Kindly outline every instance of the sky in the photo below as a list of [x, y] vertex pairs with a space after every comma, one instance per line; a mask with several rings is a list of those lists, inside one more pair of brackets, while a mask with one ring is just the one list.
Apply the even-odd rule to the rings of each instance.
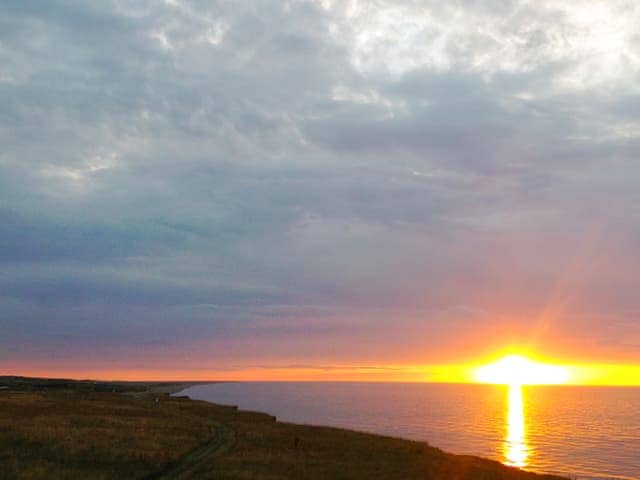
[[364, 0], [149, 1], [107, 0], [99, 2], [14, 0], [0, 3], [0, 373], [126, 378], [413, 378], [420, 367], [468, 363], [511, 348], [560, 362], [640, 365], [640, 160], [640, 5], [634, 0], [498, 0], [410, 1]]

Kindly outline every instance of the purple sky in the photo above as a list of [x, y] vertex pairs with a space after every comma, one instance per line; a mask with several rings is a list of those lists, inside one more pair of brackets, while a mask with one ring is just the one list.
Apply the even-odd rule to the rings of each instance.
[[222, 369], [444, 363], [473, 359], [509, 345], [525, 345], [547, 356], [582, 361], [640, 363], [640, 34], [640, 7], [634, 1], [291, 1], [39, 2], [3, 1], [0, 8], [0, 369], [9, 372], [90, 367], [109, 369], [146, 368]]

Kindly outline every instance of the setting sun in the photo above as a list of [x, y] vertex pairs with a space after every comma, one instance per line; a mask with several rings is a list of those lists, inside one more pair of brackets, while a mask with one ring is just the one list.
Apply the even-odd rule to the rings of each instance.
[[477, 368], [475, 372], [475, 380], [482, 383], [517, 385], [564, 384], [569, 380], [569, 373], [568, 369], [564, 367], [540, 363], [531, 360], [520, 355], [509, 355], [491, 364]]

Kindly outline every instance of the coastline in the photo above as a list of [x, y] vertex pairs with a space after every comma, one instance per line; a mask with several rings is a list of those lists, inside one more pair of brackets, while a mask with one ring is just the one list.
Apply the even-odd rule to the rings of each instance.
[[[275, 406], [270, 410], [266, 404], [259, 405], [255, 402], [251, 403], [238, 397], [238, 394], [228, 396], [223, 393], [221, 397], [211, 396], [195, 393], [195, 397], [191, 397], [191, 387], [187, 387], [174, 395], [181, 395], [199, 401], [206, 401], [215, 405], [221, 405], [239, 409], [243, 411], [259, 412], [275, 416], [279, 422], [296, 425], [305, 425], [319, 427], [327, 427], [368, 434], [376, 435], [410, 441], [431, 441], [418, 437], [405, 436], [395, 433], [386, 433], [384, 429], [364, 428], [354, 425], [346, 425], [327, 417], [322, 420], [317, 416], [311, 422], [309, 417], [305, 418], [304, 414], [293, 417], [289, 414], [288, 419], [286, 414], [281, 407], [279, 413]], [[640, 480], [640, 477], [627, 473], [623, 474], [603, 473], [596, 470], [575, 468], [575, 465], [563, 463], [552, 475], [565, 476], [574, 480]], [[548, 474], [539, 468], [534, 469], [530, 466], [528, 470], [525, 466], [524, 471], [540, 474]], [[451, 445], [443, 450], [447, 452], [456, 451]], [[477, 453], [471, 452], [466, 455], [479, 456]], [[336, 418], [344, 418], [343, 412]], [[233, 382], [237, 383], [256, 383], [254, 382]], [[295, 383], [312, 383], [310, 382], [291, 382]], [[217, 401], [224, 397], [222, 403]], [[251, 391], [243, 393], [249, 393], [251, 399]], [[486, 458], [480, 454], [479, 458]], [[286, 404], [290, 407], [295, 404]], [[284, 420], [279, 416], [283, 414]], [[256, 391], [252, 391], [255, 396]], [[438, 448], [438, 444], [433, 445]], [[300, 411], [305, 412], [304, 408]], [[459, 453], [456, 455], [465, 455]], [[195, 392], [199, 392], [196, 388]]]
[[[244, 409], [235, 404], [219, 403], [208, 400], [200, 399], [195, 399], [185, 393], [195, 385], [188, 385], [181, 389], [172, 393], [170, 396], [180, 398], [187, 398], [192, 401], [202, 401], [219, 407], [236, 409], [238, 412], [253, 413], [263, 415], [272, 416], [275, 422], [286, 425], [315, 428], [325, 428], [365, 435], [369, 435], [384, 438], [415, 443], [421, 443], [437, 450], [451, 456], [474, 458], [484, 461], [497, 463], [504, 467], [535, 475], [539, 478], [548, 478], [569, 480], [637, 480], [632, 478], [620, 477], [581, 476], [577, 477], [576, 476], [566, 477], [559, 475], [533, 471], [515, 467], [509, 466], [501, 462], [484, 457], [473, 455], [457, 454], [448, 452], [430, 444], [426, 441], [417, 441], [406, 437], [382, 434], [368, 431], [353, 429], [345, 427], [330, 426], [312, 423], [301, 423], [279, 420], [278, 417], [271, 412], [258, 410]], [[243, 383], [241, 382], [217, 382], [199, 382], [200, 385], [223, 383]]]
[[58, 383], [35, 381], [30, 390], [22, 378], [22, 390], [8, 388], [0, 391], [0, 421], [4, 427], [0, 435], [0, 445], [4, 452], [0, 462], [0, 479], [52, 479], [131, 478], [164, 480], [173, 478], [216, 479], [321, 479], [436, 480], [453, 478], [469, 480], [560, 480], [565, 477], [539, 474], [505, 466], [499, 462], [473, 456], [450, 454], [425, 443], [337, 428], [295, 424], [277, 421], [272, 415], [224, 406], [179, 395], [188, 388], [188, 384], [213, 382], [148, 382], [145, 386], [124, 382], [105, 385], [91, 382], [70, 382], [63, 387]]

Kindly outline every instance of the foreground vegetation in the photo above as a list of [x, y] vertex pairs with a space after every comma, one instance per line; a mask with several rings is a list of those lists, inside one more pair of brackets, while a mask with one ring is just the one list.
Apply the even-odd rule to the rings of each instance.
[[184, 479], [397, 479], [551, 480], [559, 477], [537, 475], [504, 466], [496, 462], [469, 456], [452, 455], [422, 443], [332, 428], [297, 425], [278, 422], [272, 416], [180, 397], [171, 397], [166, 392], [183, 387], [175, 384], [129, 384], [96, 382], [41, 384], [23, 378], [19, 381], [0, 378], [0, 479], [145, 479], [149, 480]]

